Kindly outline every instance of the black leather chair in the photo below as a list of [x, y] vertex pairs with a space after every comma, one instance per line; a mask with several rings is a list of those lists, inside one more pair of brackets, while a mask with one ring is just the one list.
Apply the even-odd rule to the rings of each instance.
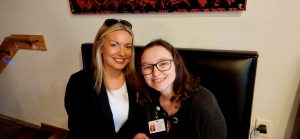
[[[220, 107], [225, 117], [226, 122], [228, 130], [228, 139], [248, 139], [251, 119], [252, 105], [255, 81], [257, 61], [258, 57], [258, 53], [254, 51], [238, 51], [230, 50], [196, 49], [186, 49], [180, 48], [179, 51], [185, 60], [188, 69], [192, 72], [194, 76], [200, 77], [200, 84], [209, 89], [216, 97], [218, 101]], [[82, 48], [83, 67], [89, 67], [91, 64], [91, 55], [92, 43], [84, 43], [81, 48]], [[141, 48], [142, 47], [135, 47], [136, 55], [140, 52]]]

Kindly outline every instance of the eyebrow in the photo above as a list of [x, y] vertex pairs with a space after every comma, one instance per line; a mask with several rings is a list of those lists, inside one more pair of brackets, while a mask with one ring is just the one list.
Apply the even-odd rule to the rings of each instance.
[[[119, 45], [123, 44], [122, 43], [119, 42], [114, 40], [108, 40], [116, 43]], [[123, 45], [133, 45], [133, 43], [127, 43], [125, 44]]]

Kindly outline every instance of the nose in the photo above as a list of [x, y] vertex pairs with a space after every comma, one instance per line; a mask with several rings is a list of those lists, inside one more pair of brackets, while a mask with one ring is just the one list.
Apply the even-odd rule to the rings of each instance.
[[124, 46], [120, 46], [119, 49], [118, 54], [122, 56], [126, 55], [125, 54], [125, 47]]
[[152, 75], [155, 76], [159, 74], [160, 74], [161, 71], [159, 71], [156, 65], [154, 67], [153, 65], [153, 70]]

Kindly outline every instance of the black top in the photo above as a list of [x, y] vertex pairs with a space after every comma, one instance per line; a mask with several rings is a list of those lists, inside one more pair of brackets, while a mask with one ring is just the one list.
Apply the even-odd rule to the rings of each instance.
[[[225, 120], [221, 111], [219, 107], [216, 99], [210, 91], [205, 88], [200, 86], [199, 91], [194, 93], [181, 107], [178, 112], [171, 116], [167, 116], [166, 112], [159, 104], [159, 92], [150, 92], [156, 94], [151, 97], [156, 103], [152, 109], [148, 110], [145, 109], [141, 112], [145, 115], [139, 119], [139, 123], [138, 125], [144, 128], [140, 128], [140, 132], [144, 132], [152, 139], [227, 139], [227, 129]], [[161, 119], [163, 117], [165, 125], [168, 121], [172, 124], [168, 134], [166, 131], [150, 134], [149, 129], [148, 122], [157, 119]], [[145, 121], [147, 122], [140, 122]]]
[[137, 110], [136, 107], [136, 92], [128, 85], [127, 85], [129, 100], [129, 114], [127, 120], [117, 133], [115, 131], [112, 112], [109, 103], [108, 98], [104, 84], [102, 84], [101, 90], [98, 95], [94, 89], [94, 82], [93, 78], [92, 69], [86, 68], [72, 75], [69, 80], [66, 88], [65, 101], [65, 106], [68, 116], [68, 121], [69, 133], [66, 139], [100, 139], [104, 138], [111, 139], [126, 139], [132, 137], [132, 132], [133, 114], [135, 114]]

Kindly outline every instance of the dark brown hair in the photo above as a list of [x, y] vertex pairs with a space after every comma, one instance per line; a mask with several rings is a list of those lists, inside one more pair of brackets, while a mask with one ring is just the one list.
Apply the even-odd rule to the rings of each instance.
[[[173, 84], [173, 89], [175, 94], [176, 95], [172, 97], [170, 101], [179, 101], [182, 103], [184, 103], [186, 99], [190, 97], [193, 92], [198, 88], [198, 81], [192, 78], [192, 76], [186, 67], [183, 59], [179, 52], [178, 52], [176, 48], [166, 41], [162, 39], [156, 39], [147, 44], [145, 47], [143, 47], [139, 55], [137, 63], [139, 66], [141, 63], [141, 57], [145, 50], [146, 50], [154, 46], [159, 46], [164, 48], [171, 53], [172, 56], [174, 61], [176, 74], [176, 77]], [[153, 95], [153, 91], [158, 92], [148, 86], [143, 78], [143, 74], [140, 74], [140, 80], [141, 78], [143, 84], [143, 88], [140, 89], [139, 94], [138, 100], [142, 105], [147, 106], [152, 105], [152, 101], [150, 96]]]

